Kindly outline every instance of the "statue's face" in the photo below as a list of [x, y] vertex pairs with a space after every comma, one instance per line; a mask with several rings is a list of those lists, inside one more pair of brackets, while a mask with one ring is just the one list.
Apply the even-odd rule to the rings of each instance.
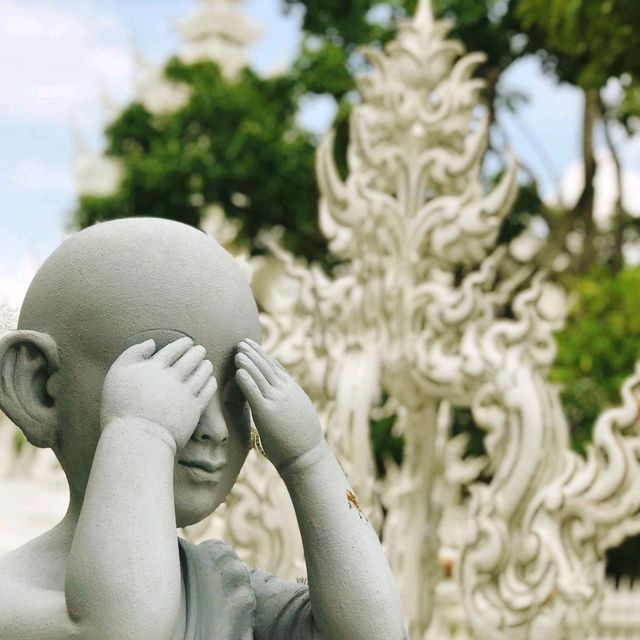
[[[214, 364], [214, 374], [218, 384], [216, 393], [202, 415], [199, 423], [187, 444], [177, 451], [174, 469], [174, 492], [177, 526], [187, 526], [198, 522], [209, 515], [222, 503], [235, 482], [250, 448], [250, 426], [248, 405], [235, 380], [234, 357], [238, 340], [235, 334], [225, 345], [215, 341], [216, 336], [206, 336], [204, 331], [201, 336], [189, 336], [207, 349], [207, 357]], [[154, 337], [158, 349], [185, 335], [172, 331], [151, 331], [142, 336], [142, 341]]]
[[[155, 329], [142, 331], [126, 337], [122, 342], [120, 353], [134, 344], [153, 338], [158, 350], [186, 334], [207, 349], [207, 358], [214, 364], [214, 375], [218, 384], [216, 393], [204, 412], [190, 440], [176, 454], [174, 470], [174, 494], [177, 526], [186, 526], [196, 523], [208, 516], [222, 503], [235, 482], [250, 448], [250, 426], [248, 405], [236, 383], [234, 359], [237, 344], [244, 338], [259, 339], [252, 322], [236, 321], [228, 325], [224, 333], [208, 330], [214, 326], [221, 327], [219, 322], [202, 322], [198, 331], [179, 331], [172, 329]], [[68, 475], [79, 491], [83, 493], [90, 469], [90, 461], [99, 437], [99, 408], [103, 383], [112, 361], [100, 363], [87, 358], [85, 354], [77, 353], [72, 357], [82, 364], [66, 371], [76, 371], [71, 380], [65, 381], [64, 387], [75, 391], [60, 408], [68, 417], [69, 428], [63, 431], [61, 461], [73, 470]]]
[[196, 523], [208, 516], [222, 503], [235, 483], [250, 447], [250, 432], [248, 408], [234, 380], [223, 375], [217, 376], [220, 386], [217, 395], [206, 409], [194, 435], [188, 443], [177, 452], [174, 470], [174, 492], [177, 526], [186, 526]]
[[[207, 358], [214, 364], [214, 374], [218, 384], [216, 393], [204, 412], [191, 438], [184, 447], [177, 451], [174, 469], [174, 493], [177, 524], [182, 527], [196, 523], [208, 516], [222, 503], [235, 482], [249, 450], [250, 444], [250, 426], [248, 405], [235, 380], [234, 358], [239, 334], [230, 326], [226, 339], [219, 335], [208, 335], [206, 322], [198, 336], [189, 335], [194, 341], [207, 349]], [[150, 339], [156, 342], [156, 351], [187, 334], [173, 330], [149, 330], [129, 337], [125, 342], [122, 350]]]

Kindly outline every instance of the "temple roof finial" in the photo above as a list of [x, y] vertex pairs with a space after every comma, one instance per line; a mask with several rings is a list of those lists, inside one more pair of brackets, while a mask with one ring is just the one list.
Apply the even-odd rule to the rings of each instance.
[[434, 16], [432, 4], [431, 0], [419, 0], [416, 10], [415, 17], [415, 22], [421, 25], [432, 24], [434, 21]]

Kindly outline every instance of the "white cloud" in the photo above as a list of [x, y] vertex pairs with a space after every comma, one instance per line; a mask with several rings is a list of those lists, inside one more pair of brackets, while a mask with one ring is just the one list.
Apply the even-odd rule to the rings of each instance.
[[44, 0], [26, 3], [15, 0], [3, 0], [0, 4], [0, 84], [0, 116], [28, 120], [42, 120], [52, 122], [66, 122], [79, 116], [83, 110], [97, 110], [101, 101], [101, 84], [112, 95], [119, 98], [129, 95], [132, 85], [134, 67], [126, 30], [110, 14], [83, 11], [77, 8], [63, 7]]
[[[597, 169], [594, 182], [595, 190], [595, 200], [594, 217], [599, 222], [604, 222], [611, 216], [618, 194], [617, 183], [615, 177], [615, 166], [610, 152], [602, 151], [596, 154], [597, 164]], [[582, 163], [578, 162], [570, 165], [563, 175], [556, 193], [550, 203], [560, 203], [567, 208], [575, 205], [583, 188], [584, 182], [584, 172]], [[624, 204], [627, 211], [634, 215], [640, 215], [640, 172], [629, 169], [623, 169], [623, 184]]]
[[0, 260], [0, 305], [7, 305], [14, 309], [19, 309], [32, 279], [40, 265], [39, 261], [32, 257], [27, 257], [19, 263], [10, 263]]
[[35, 159], [26, 159], [18, 163], [9, 175], [9, 183], [13, 186], [25, 191], [53, 191], [65, 193], [74, 193], [74, 186], [71, 172], [65, 168], [51, 166]]

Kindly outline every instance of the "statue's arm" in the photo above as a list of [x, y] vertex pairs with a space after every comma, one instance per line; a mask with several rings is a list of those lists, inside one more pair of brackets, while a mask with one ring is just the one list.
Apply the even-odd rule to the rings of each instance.
[[172, 482], [173, 458], [170, 447], [143, 425], [131, 420], [123, 420], [120, 424], [106, 427], [96, 451], [90, 480], [67, 568], [65, 590], [46, 589], [25, 583], [22, 575], [12, 575], [0, 562], [0, 639], [5, 640], [145, 640], [149, 638], [173, 640], [180, 596], [180, 577], [175, 522], [172, 518]]
[[[295, 508], [303, 542], [308, 573], [310, 607], [300, 601], [297, 610], [300, 637], [312, 639], [377, 640], [404, 640], [406, 636], [399, 598], [392, 573], [375, 532], [357, 506], [357, 501], [339, 464], [323, 438], [318, 420], [310, 400], [279, 363], [250, 341], [243, 341], [239, 346], [237, 379], [251, 407], [265, 452], [276, 467], [286, 484]], [[262, 626], [272, 614], [266, 615], [263, 609], [268, 606], [275, 611], [278, 599], [274, 596], [270, 605], [263, 603]], [[261, 636], [257, 628], [256, 638], [280, 638], [267, 632]]]
[[5, 640], [104, 640], [157, 638], [171, 640], [178, 615], [170, 609], [179, 603], [180, 578], [175, 525], [171, 520], [171, 482], [173, 459], [170, 447], [149, 430], [131, 420], [105, 428], [96, 451], [90, 480], [67, 568], [65, 590], [46, 589], [25, 583], [21, 576], [6, 575], [0, 563], [0, 639]]
[[180, 570], [173, 500], [173, 465], [175, 449], [168, 440], [159, 436], [156, 429], [142, 420], [130, 418], [111, 423], [104, 429], [97, 448], [81, 514], [73, 542], [66, 577], [65, 591], [71, 618], [88, 631], [87, 637], [119, 638], [172, 640], [178, 618], [180, 598]]
[[[131, 347], [120, 356], [107, 375], [103, 392], [101, 417], [102, 428], [68, 562], [65, 591], [67, 607], [71, 618], [87, 639], [174, 640], [179, 615], [181, 582], [173, 490], [174, 459], [176, 448], [188, 440], [216, 388], [211, 365], [200, 368], [205, 351], [186, 338], [166, 346], [153, 356], [154, 341]], [[200, 374], [181, 371], [198, 367]]]
[[124, 420], [105, 427], [96, 450], [90, 479], [69, 559], [64, 590], [49, 590], [22, 584], [18, 575], [13, 581], [5, 575], [0, 579], [0, 639], [5, 640], [89, 640], [144, 639], [173, 640], [180, 596], [180, 578], [175, 523], [172, 519], [172, 482], [173, 456], [171, 447], [140, 421]]

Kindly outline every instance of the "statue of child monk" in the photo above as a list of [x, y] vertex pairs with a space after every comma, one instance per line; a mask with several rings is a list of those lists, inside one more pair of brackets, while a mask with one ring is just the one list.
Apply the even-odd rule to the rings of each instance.
[[[246, 279], [233, 258], [208, 236], [182, 224], [154, 219], [136, 218], [100, 224], [70, 237], [52, 254], [35, 276], [21, 310], [18, 329], [0, 339], [0, 406], [35, 446], [52, 448], [69, 481], [70, 502], [67, 514], [54, 529], [0, 559], [0, 639], [5, 640], [246, 640], [253, 639], [400, 640], [407, 638], [393, 577], [374, 531], [350, 504], [350, 485], [326, 443], [310, 400], [279, 363], [260, 348], [257, 310]], [[266, 454], [285, 482], [297, 513], [308, 571], [308, 587], [287, 582], [260, 570], [247, 568], [224, 542], [211, 541], [195, 546], [178, 538], [175, 529], [201, 521], [220, 505], [235, 482], [250, 447], [248, 403]]]

